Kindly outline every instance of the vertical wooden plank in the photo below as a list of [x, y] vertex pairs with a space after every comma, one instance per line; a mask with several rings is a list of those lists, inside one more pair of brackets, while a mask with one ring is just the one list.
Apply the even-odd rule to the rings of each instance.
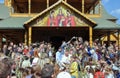
[[29, 27], [28, 32], [29, 33], [28, 36], [28, 45], [30, 45], [32, 41], [32, 27]]
[[82, 0], [82, 13], [84, 13], [84, 0]]
[[93, 35], [93, 30], [91, 26], [89, 28], [89, 39], [90, 47], [92, 47], [93, 43], [93, 37], [92, 39]]
[[67, 0], [64, 1], [67, 2]]
[[47, 0], [47, 8], [49, 8], [49, 0]]
[[31, 14], [31, 0], [28, 0], [28, 13]]

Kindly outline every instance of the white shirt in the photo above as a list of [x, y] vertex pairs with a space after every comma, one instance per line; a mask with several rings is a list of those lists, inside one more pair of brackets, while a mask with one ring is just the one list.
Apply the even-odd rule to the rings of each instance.
[[70, 64], [69, 57], [70, 56], [63, 55], [61, 61], [61, 62], [63, 65], [68, 64]]

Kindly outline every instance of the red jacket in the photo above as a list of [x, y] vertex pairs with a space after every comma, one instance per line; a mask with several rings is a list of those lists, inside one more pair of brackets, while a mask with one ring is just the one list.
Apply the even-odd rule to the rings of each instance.
[[95, 72], [94, 77], [95, 78], [105, 78], [104, 73], [99, 71], [97, 72]]

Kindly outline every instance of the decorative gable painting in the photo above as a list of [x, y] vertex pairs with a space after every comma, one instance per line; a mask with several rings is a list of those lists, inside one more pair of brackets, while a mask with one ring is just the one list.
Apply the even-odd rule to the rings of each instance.
[[84, 26], [89, 26], [86, 24], [85, 23], [80, 17], [81, 16], [76, 15], [78, 14], [75, 15], [74, 11], [65, 7], [66, 6], [59, 6], [55, 8], [46, 13], [47, 14], [42, 15], [42, 18], [37, 19], [37, 24], [33, 25], [36, 26], [41, 26], [56, 27], [69, 27]]

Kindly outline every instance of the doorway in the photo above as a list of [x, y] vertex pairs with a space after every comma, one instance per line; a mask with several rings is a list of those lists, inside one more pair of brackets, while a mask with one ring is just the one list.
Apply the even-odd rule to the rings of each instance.
[[65, 37], [63, 36], [54, 36], [50, 38], [50, 42], [52, 43], [52, 46], [55, 46], [56, 51], [61, 45], [63, 40], [64, 41], [65, 41]]

